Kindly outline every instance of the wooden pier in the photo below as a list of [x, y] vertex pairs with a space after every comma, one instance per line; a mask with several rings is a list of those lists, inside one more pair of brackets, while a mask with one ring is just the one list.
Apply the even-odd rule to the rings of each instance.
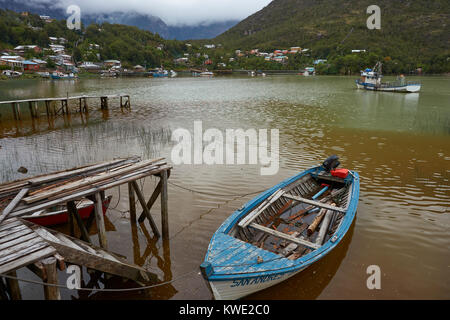
[[117, 95], [112, 95], [92, 96], [88, 95], [53, 98], [40, 98], [20, 100], [0, 101], [0, 107], [3, 105], [10, 105], [15, 120], [21, 120], [22, 114], [21, 106], [26, 105], [27, 106], [32, 119], [39, 118], [40, 114], [39, 109], [39, 102], [45, 107], [45, 112], [48, 117], [60, 115], [70, 114], [69, 101], [75, 101], [78, 113], [88, 113], [89, 111], [88, 100], [93, 99], [100, 99], [100, 107], [103, 111], [109, 108], [109, 99], [119, 99], [119, 105], [122, 110], [124, 108], [131, 109], [130, 96], [126, 94], [121, 94]]
[[[64, 270], [67, 263], [85, 267], [92, 270], [118, 276], [135, 281], [140, 284], [155, 281], [155, 276], [143, 268], [125, 261], [125, 257], [109, 251], [104, 219], [104, 209], [105, 191], [124, 184], [128, 185], [130, 221], [133, 227], [138, 221], [136, 213], [136, 197], [144, 210], [139, 217], [140, 222], [148, 219], [155, 237], [161, 236], [157, 226], [149, 211], [159, 195], [161, 202], [161, 211], [162, 237], [167, 240], [169, 235], [167, 196], [167, 182], [171, 168], [162, 158], [142, 161], [135, 156], [96, 164], [20, 180], [0, 185], [0, 299], [21, 299], [20, 289], [16, 278], [16, 270], [26, 267], [39, 276], [47, 284], [58, 284], [57, 270]], [[67, 217], [70, 229], [70, 236], [31, 222], [36, 218], [56, 216], [64, 213]], [[145, 196], [139, 187], [137, 181], [150, 176], [157, 176], [160, 180], [149, 200], [145, 202]], [[82, 220], [76, 203], [89, 200], [92, 204], [92, 212], [86, 221]], [[43, 285], [46, 299], [61, 299], [58, 286]], [[89, 233], [95, 219], [100, 246], [96, 246], [92, 243]], [[75, 237], [75, 224], [79, 231], [81, 239]], [[54, 210], [59, 207], [63, 208], [57, 214]]]

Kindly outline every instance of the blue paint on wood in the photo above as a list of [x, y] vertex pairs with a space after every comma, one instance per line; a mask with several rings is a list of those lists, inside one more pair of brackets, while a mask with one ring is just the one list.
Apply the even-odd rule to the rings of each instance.
[[[316, 175], [324, 169], [320, 166], [305, 171], [285, 180], [264, 192], [248, 202], [243, 208], [235, 211], [219, 228], [213, 236], [210, 242], [204, 263], [211, 263], [214, 272], [206, 278], [211, 281], [226, 281], [251, 277], [280, 275], [304, 269], [324, 256], [330, 251], [335, 248], [345, 235], [353, 221], [355, 216], [359, 197], [359, 176], [356, 172], [352, 172], [344, 181], [351, 185], [350, 197], [346, 213], [339, 228], [331, 238], [319, 248], [296, 260], [290, 260], [271, 252], [267, 251], [235, 238], [227, 234], [235, 224], [263, 201], [277, 190], [286, 186], [308, 174]], [[257, 263], [258, 256], [262, 258], [262, 263]], [[325, 192], [324, 187], [320, 192]]]

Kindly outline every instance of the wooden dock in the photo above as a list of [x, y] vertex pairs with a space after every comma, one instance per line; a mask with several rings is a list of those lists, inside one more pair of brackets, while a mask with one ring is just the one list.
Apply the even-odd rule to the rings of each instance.
[[22, 114], [21, 105], [27, 105], [32, 119], [38, 118], [40, 116], [39, 107], [40, 102], [45, 108], [45, 114], [49, 117], [61, 115], [70, 114], [71, 112], [69, 105], [69, 101], [75, 101], [76, 103], [77, 112], [82, 113], [89, 113], [88, 99], [100, 99], [100, 106], [103, 111], [109, 108], [109, 99], [119, 99], [119, 104], [121, 109], [126, 108], [131, 109], [130, 96], [126, 94], [120, 94], [116, 95], [106, 95], [96, 96], [90, 95], [72, 96], [53, 98], [39, 98], [19, 100], [4, 101], [0, 101], [0, 107], [3, 105], [10, 105], [15, 120], [21, 120]]
[[[149, 211], [159, 195], [161, 202], [162, 238], [168, 240], [168, 231], [167, 180], [170, 174], [171, 166], [167, 165], [163, 158], [142, 161], [135, 156], [96, 164], [20, 180], [0, 185], [0, 298], [21, 299], [18, 281], [7, 276], [15, 277], [17, 270], [25, 266], [38, 275], [44, 283], [57, 284], [57, 269], [64, 270], [66, 263], [78, 265], [107, 274], [115, 275], [141, 283], [147, 283], [155, 280], [155, 276], [141, 267], [127, 262], [124, 257], [107, 250], [108, 242], [105, 228], [103, 203], [105, 198], [105, 191], [117, 186], [128, 184], [131, 225], [136, 224], [137, 220], [135, 201], [136, 196], [143, 209], [139, 221], [148, 219], [155, 237], [160, 237], [160, 232]], [[35, 217], [55, 215], [54, 208], [59, 206], [66, 209], [61, 211], [68, 216], [70, 236], [31, 222]], [[157, 176], [161, 179], [147, 203], [136, 181], [149, 176]], [[81, 218], [76, 202], [90, 200], [93, 204], [92, 212], [85, 222]], [[59, 287], [44, 285], [45, 299], [60, 299]], [[89, 233], [94, 219], [96, 222], [100, 247], [93, 245]], [[75, 237], [75, 224], [79, 230], [81, 239]], [[4, 284], [2, 276], [6, 279]]]

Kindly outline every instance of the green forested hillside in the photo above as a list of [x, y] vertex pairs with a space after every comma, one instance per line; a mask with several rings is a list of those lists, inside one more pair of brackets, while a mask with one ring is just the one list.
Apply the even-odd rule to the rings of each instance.
[[[450, 42], [450, 1], [446, 0], [429, 1], [425, 0], [381, 0], [377, 1], [367, 0], [274, 0], [268, 6], [244, 20], [234, 27], [216, 38], [217, 42], [224, 44], [226, 48], [252, 49], [257, 48], [267, 51], [283, 47], [298, 46], [311, 49], [311, 55], [317, 58], [324, 58], [335, 63], [331, 67], [340, 68], [345, 65], [351, 71], [358, 70], [359, 64], [378, 59], [385, 60], [386, 67], [394, 72], [406, 72], [421, 66], [429, 73], [450, 72], [449, 54]], [[381, 30], [369, 30], [366, 25], [366, 21], [369, 16], [366, 12], [367, 6], [377, 4], [381, 10]], [[369, 52], [363, 57], [346, 57], [354, 49], [365, 49]]]
[[[159, 35], [131, 26], [105, 23], [101, 24], [92, 24], [88, 26], [82, 26], [82, 30], [74, 31], [67, 28], [65, 20], [56, 20], [48, 24], [40, 19], [38, 15], [31, 14], [24, 16], [13, 11], [5, 10], [0, 10], [0, 49], [11, 49], [19, 45], [28, 45], [33, 44], [44, 48], [49, 46], [49, 37], [62, 37], [68, 40], [65, 46], [67, 53], [72, 54], [75, 61], [79, 62], [83, 60], [98, 61], [98, 53], [101, 60], [114, 59], [119, 59], [125, 64], [133, 65], [140, 64], [149, 67], [164, 64], [172, 65], [174, 56], [181, 54], [184, 47], [183, 43], [179, 41], [162, 39]], [[94, 50], [90, 44], [97, 44], [101, 47]], [[163, 45], [163, 50], [157, 49], [159, 45]]]

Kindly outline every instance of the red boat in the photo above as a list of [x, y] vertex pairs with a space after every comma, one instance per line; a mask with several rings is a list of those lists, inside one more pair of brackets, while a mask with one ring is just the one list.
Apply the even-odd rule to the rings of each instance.
[[[65, 206], [61, 206], [39, 211], [29, 216], [23, 218], [26, 220], [42, 226], [50, 226], [63, 224], [67, 223], [69, 219], [67, 209]], [[85, 220], [89, 218], [94, 211], [94, 205], [93, 201], [87, 199], [83, 199], [76, 204], [81, 219]], [[102, 206], [103, 210], [103, 214], [105, 215], [110, 202], [112, 196], [107, 196], [103, 201]]]

